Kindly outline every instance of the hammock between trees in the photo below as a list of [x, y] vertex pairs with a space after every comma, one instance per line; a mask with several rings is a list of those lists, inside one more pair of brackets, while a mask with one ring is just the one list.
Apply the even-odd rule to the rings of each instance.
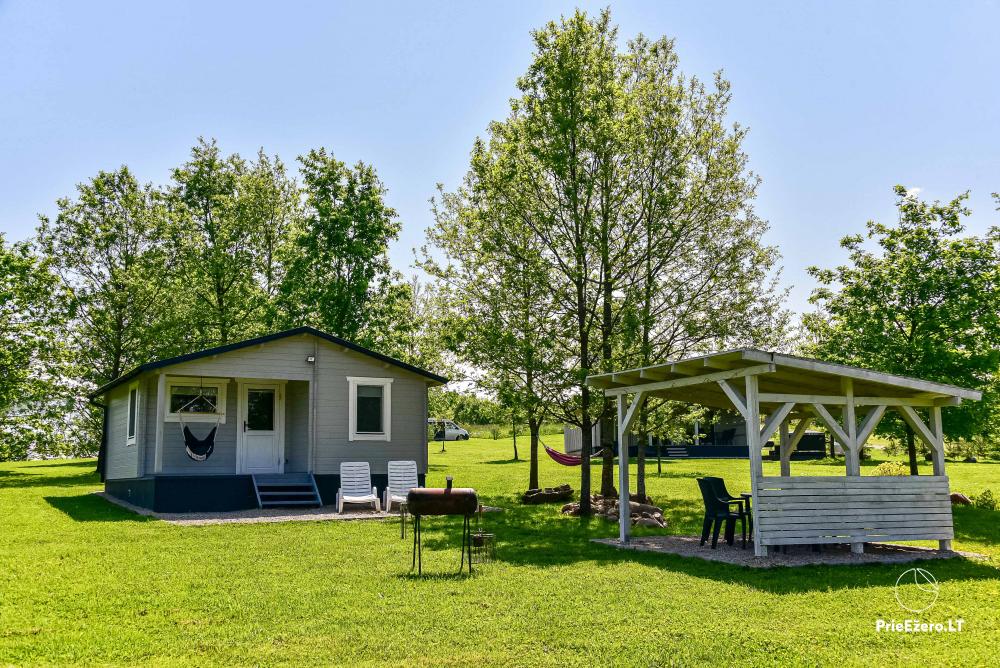
[[583, 462], [581, 457], [564, 453], [553, 449], [548, 446], [543, 444], [544, 449], [551, 459], [552, 459], [557, 463], [564, 466], [578, 466]]

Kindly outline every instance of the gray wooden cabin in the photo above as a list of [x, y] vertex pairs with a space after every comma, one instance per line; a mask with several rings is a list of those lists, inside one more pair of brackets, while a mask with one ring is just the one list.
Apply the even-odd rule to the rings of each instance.
[[[427, 389], [447, 379], [307, 326], [270, 335], [145, 364], [96, 390], [90, 400], [106, 410], [99, 468], [108, 494], [140, 506], [164, 512], [231, 510], [271, 505], [333, 504], [339, 484], [339, 465], [346, 461], [369, 461], [375, 485], [384, 489], [389, 460], [416, 460], [421, 483], [427, 469]], [[211, 454], [202, 461], [188, 451], [183, 431], [185, 425], [196, 439], [204, 440], [213, 427], [217, 429]]]

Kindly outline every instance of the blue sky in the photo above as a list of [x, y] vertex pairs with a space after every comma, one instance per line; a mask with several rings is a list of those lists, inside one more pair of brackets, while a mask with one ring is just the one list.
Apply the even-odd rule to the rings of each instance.
[[[290, 163], [308, 148], [325, 145], [343, 160], [373, 162], [389, 189], [389, 201], [400, 213], [404, 231], [391, 253], [396, 267], [406, 270], [430, 220], [427, 202], [438, 182], [454, 187], [466, 169], [469, 148], [491, 120], [505, 115], [515, 80], [531, 60], [530, 30], [579, 6], [595, 11], [607, 3], [277, 3], [273, 2], [65, 3], [0, 2], [0, 230], [13, 240], [31, 235], [38, 213], [53, 213], [55, 200], [98, 171], [127, 163], [141, 179], [163, 183], [199, 135], [216, 137], [224, 150], [251, 156], [260, 147]], [[997, 1], [975, 0], [954, 3], [852, 2], [722, 3], [610, 2], [623, 39], [640, 32], [675, 37], [684, 72], [706, 78], [720, 68], [733, 83], [732, 120], [751, 127], [746, 147], [754, 170], [763, 178], [757, 211], [772, 224], [768, 237], [784, 255], [784, 284], [793, 286], [789, 306], [801, 311], [812, 285], [803, 267], [841, 261], [840, 236], [859, 231], [870, 217], [893, 221], [892, 184], [921, 188], [923, 197], [945, 199], [970, 188], [970, 231], [979, 232], [1000, 221], [988, 193], [1000, 190], [1000, 10]]]

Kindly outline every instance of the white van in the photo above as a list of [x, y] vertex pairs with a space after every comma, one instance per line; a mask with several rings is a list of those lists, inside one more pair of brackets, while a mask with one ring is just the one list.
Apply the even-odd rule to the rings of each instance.
[[434, 418], [428, 418], [428, 425], [430, 429], [431, 440], [439, 441], [444, 440], [448, 441], [469, 440], [469, 434], [467, 430], [461, 427], [451, 420]]

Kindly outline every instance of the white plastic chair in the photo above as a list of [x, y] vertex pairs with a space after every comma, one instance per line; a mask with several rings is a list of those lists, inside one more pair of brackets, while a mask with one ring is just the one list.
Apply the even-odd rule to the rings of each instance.
[[419, 487], [417, 465], [415, 461], [409, 460], [388, 461], [388, 483], [385, 489], [383, 499], [383, 506], [386, 512], [390, 511], [393, 503], [400, 504], [406, 502], [409, 490]]
[[372, 502], [376, 511], [380, 511], [381, 509], [376, 487], [371, 484], [370, 466], [368, 462], [343, 462], [340, 466], [340, 487], [337, 493], [337, 505], [338, 513], [342, 514], [345, 503], [367, 504]]

